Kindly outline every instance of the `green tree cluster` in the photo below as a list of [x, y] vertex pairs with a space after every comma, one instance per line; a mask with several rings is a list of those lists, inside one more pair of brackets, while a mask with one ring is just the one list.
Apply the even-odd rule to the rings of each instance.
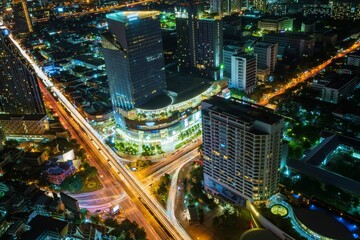
[[227, 208], [224, 208], [223, 214], [219, 216], [214, 217], [213, 220], [213, 225], [215, 229], [215, 230], [220, 231], [223, 233], [223, 239], [239, 239], [240, 235], [249, 228], [249, 222], [251, 221], [251, 217], [249, 212], [247, 209], [233, 206], [233, 211], [231, 211]]
[[146, 240], [146, 233], [144, 229], [139, 227], [137, 223], [135, 221], [131, 221], [128, 219], [123, 220], [120, 224], [114, 219], [112, 218], [107, 218], [104, 222], [105, 225], [110, 228], [109, 233], [109, 234], [114, 236], [119, 240]]
[[135, 143], [133, 143], [125, 141], [116, 141], [115, 144], [115, 146], [118, 150], [120, 152], [131, 155], [137, 155], [139, 151], [139, 146]]
[[130, 169], [135, 168], [137, 169], [135, 170], [141, 170], [151, 165], [151, 161], [149, 160], [139, 160], [139, 159], [133, 162], [130, 162], [128, 165]]
[[[214, 199], [210, 199], [203, 189], [203, 166], [197, 165], [199, 166], [190, 171], [190, 179], [183, 184], [189, 185], [190, 190], [190, 194], [194, 201], [199, 201], [204, 203], [208, 205], [210, 209], [215, 209], [216, 205], [213, 200]], [[190, 203], [192, 202], [190, 198]]]
[[160, 145], [153, 145], [145, 144], [147, 145], [142, 145], [142, 155], [145, 156], [152, 156], [158, 154], [163, 154], [164, 152], [161, 147]]
[[160, 201], [161, 203], [165, 205], [167, 200], [169, 189], [171, 183], [171, 179], [169, 174], [163, 174], [165, 175], [161, 176], [159, 180], [153, 184], [152, 189], [153, 187], [153, 192]]

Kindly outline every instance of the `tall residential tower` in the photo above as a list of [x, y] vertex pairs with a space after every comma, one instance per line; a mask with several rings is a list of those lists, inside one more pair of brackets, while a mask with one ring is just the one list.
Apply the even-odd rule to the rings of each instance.
[[1, 29], [0, 40], [0, 124], [3, 128], [5, 133], [22, 134], [40, 134], [44, 132], [48, 129], [46, 118], [46, 113], [43, 101], [40, 92], [36, 77], [31, 68], [8, 37], [9, 33], [8, 29]]
[[20, 57], [16, 48], [8, 37], [9, 31], [3, 28], [0, 38], [0, 114], [45, 114], [45, 110], [36, 78], [27, 64], [25, 60]]
[[259, 201], [266, 200], [278, 190], [280, 161], [282, 149], [282, 134], [284, 126], [284, 119], [278, 116], [261, 107], [238, 102], [234, 100], [228, 100], [218, 97], [214, 97], [202, 102], [203, 143], [204, 161], [204, 184], [206, 190], [214, 194], [218, 194], [239, 204], [245, 205], [246, 201]]
[[176, 14], [177, 49], [178, 65], [178, 70], [181, 72], [200, 75], [204, 77], [208, 77], [215, 80], [222, 78], [223, 64], [222, 65], [223, 55], [223, 24], [221, 19], [203, 17], [198, 6], [194, 3], [187, 3], [182, 5], [176, 6], [175, 10]]

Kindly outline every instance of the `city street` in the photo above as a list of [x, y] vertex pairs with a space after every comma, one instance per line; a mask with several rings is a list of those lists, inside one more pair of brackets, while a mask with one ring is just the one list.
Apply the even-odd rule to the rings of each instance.
[[302, 73], [297, 77], [292, 79], [282, 87], [279, 89], [271, 93], [265, 94], [263, 96], [259, 101], [258, 104], [261, 105], [266, 106], [272, 98], [282, 94], [287, 90], [301, 83], [314, 76], [333, 62], [333, 60], [344, 57], [344, 56], [360, 47], [360, 40], [356, 41], [352, 46], [347, 49], [338, 52], [337, 55], [328, 60], [321, 64], [303, 73]]
[[93, 192], [78, 194], [72, 194], [72, 196], [78, 200], [81, 208], [87, 208], [91, 213], [99, 210], [109, 212], [111, 208], [120, 203], [121, 208], [125, 210], [128, 208], [133, 208], [134, 210], [128, 213], [129, 219], [136, 220], [139, 225], [143, 227], [148, 235], [149, 236], [154, 239], [161, 239], [140, 211], [135, 208], [133, 203], [125, 198], [127, 197], [123, 190], [122, 184], [117, 181], [116, 174], [113, 174], [109, 171], [105, 169], [109, 168], [102, 161], [103, 156], [96, 151], [91, 146], [91, 140], [88, 139], [85, 133], [81, 130], [76, 122], [72, 118], [68, 116], [66, 112], [59, 102], [56, 101], [53, 96], [40, 81], [39, 85], [46, 102], [48, 104], [53, 108], [58, 115], [62, 124], [79, 143], [85, 150], [90, 157], [89, 160], [91, 164], [97, 168], [100, 177], [100, 181], [103, 185], [103, 189]]
[[164, 239], [170, 238], [181, 239], [192, 239], [178, 222], [172, 222], [166, 214], [165, 210], [161, 207], [160, 203], [156, 201], [130, 171], [125, 168], [122, 163], [122, 159], [104, 142], [101, 135], [97, 133], [78, 111], [63, 94], [62, 92], [55, 87], [47, 76], [40, 68], [22, 48], [10, 34], [10, 39], [33, 68], [35, 72], [45, 85], [52, 93], [56, 95], [58, 100], [65, 106], [70, 116], [81, 128], [79, 131], [84, 133], [83, 137], [91, 142], [90, 147], [98, 156], [102, 156], [101, 161], [104, 162], [108, 162], [109, 166], [103, 169], [107, 168], [111, 171], [115, 173], [119, 180], [121, 179], [124, 184], [124, 189], [137, 207], [145, 214], [146, 210], [148, 215], [152, 217], [152, 221], [149, 221], [158, 233], [168, 235]]

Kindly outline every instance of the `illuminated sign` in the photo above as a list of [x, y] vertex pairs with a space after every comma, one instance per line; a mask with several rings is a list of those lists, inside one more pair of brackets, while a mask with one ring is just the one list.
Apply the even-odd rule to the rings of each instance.
[[120, 208], [119, 205], [120, 204], [118, 204], [114, 206], [112, 210], [113, 214], [114, 213], [118, 212]]
[[188, 118], [185, 118], [184, 121], [184, 127], [187, 127], [189, 125], [188, 120]]
[[155, 125], [155, 122], [146, 122], [145, 125], [149, 127], [151, 127]]
[[138, 19], [138, 14], [129, 14], [131, 15], [127, 15], [127, 17], [129, 21], [133, 21]]
[[3, 37], [4, 36], [8, 36], [10, 33], [11, 32], [7, 29], [3, 29], [2, 32]]

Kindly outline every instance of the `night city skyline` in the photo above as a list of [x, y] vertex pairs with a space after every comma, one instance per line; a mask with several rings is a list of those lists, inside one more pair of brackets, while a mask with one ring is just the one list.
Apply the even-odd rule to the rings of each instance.
[[360, 0], [203, 0], [65, 1], [48, 1], [2, 0], [0, 7], [0, 239], [42, 239], [211, 240], [334, 239], [343, 240], [360, 239], [360, 67]]

